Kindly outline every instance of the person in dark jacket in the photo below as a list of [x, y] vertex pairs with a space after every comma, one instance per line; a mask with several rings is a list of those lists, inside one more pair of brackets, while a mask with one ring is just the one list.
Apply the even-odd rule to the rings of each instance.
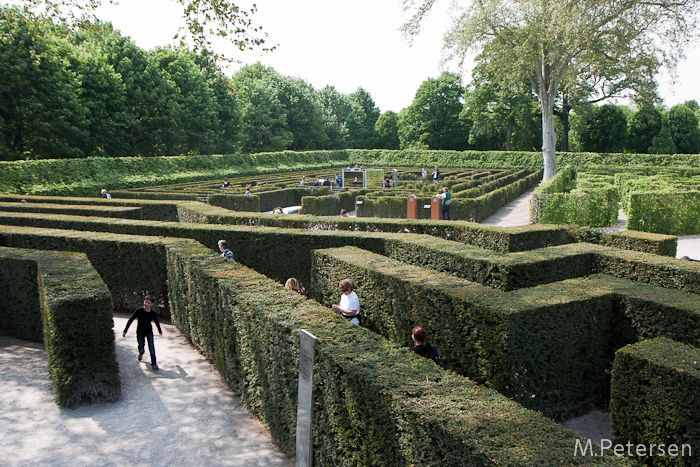
[[429, 358], [444, 369], [447, 368], [439, 355], [436, 347], [430, 343], [425, 330], [421, 326], [417, 326], [412, 329], [412, 339], [415, 345], [412, 350], [414, 352], [423, 357]]
[[155, 298], [149, 295], [144, 298], [143, 306], [135, 309], [133, 314], [127, 323], [122, 335], [125, 337], [130, 326], [135, 319], [137, 319], [137, 328], [136, 332], [138, 347], [138, 360], [141, 361], [145, 350], [145, 342], [147, 339], [151, 360], [151, 366], [153, 370], [159, 370], [156, 360], [156, 356], [154, 344], [153, 333], [151, 322], [155, 323], [160, 335], [162, 336], [162, 332], [156, 311], [152, 308], [155, 302]]

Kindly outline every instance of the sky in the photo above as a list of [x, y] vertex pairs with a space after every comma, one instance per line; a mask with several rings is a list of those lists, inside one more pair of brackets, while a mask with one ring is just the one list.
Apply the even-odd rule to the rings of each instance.
[[[240, 66], [257, 62], [270, 66], [283, 75], [301, 78], [319, 89], [331, 85], [344, 94], [352, 93], [361, 87], [368, 91], [381, 111], [391, 110], [397, 112], [410, 105], [420, 84], [426, 79], [438, 77], [442, 71], [460, 72], [456, 64], [441, 67], [442, 37], [449, 23], [449, 0], [437, 1], [420, 33], [409, 43], [398, 29], [408, 16], [403, 12], [400, 0], [356, 0], [349, 2], [333, 0], [258, 0], [254, 23], [268, 33], [267, 45], [278, 45], [275, 51], [267, 53], [243, 53], [222, 47], [216, 49], [243, 62], [230, 67], [227, 74], [233, 74]], [[184, 22], [181, 17], [182, 5], [172, 0], [120, 0], [118, 5], [104, 5], [96, 12], [99, 19], [111, 22], [123, 35], [128, 36], [140, 47], [147, 50], [174, 43], [172, 39]], [[693, 99], [700, 101], [700, 90], [696, 83], [700, 74], [700, 42], [687, 49], [688, 59], [679, 64], [675, 81], [666, 74], [659, 77], [659, 92], [667, 107]], [[471, 62], [465, 68], [465, 84], [469, 81]], [[235, 2], [242, 6], [247, 3]]]

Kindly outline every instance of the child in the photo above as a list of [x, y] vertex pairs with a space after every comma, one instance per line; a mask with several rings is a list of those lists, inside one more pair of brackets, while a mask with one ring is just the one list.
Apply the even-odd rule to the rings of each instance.
[[221, 256], [225, 259], [230, 261], [234, 261], [234, 256], [232, 252], [228, 249], [228, 245], [227, 241], [223, 240], [219, 240], [218, 243], [219, 248], [221, 252]]
[[149, 349], [151, 360], [151, 366], [154, 371], [159, 370], [156, 359], [151, 321], [155, 322], [157, 328], [161, 337], [163, 333], [161, 329], [156, 311], [151, 308], [155, 302], [155, 298], [149, 295], [144, 298], [142, 307], [135, 309], [131, 318], [129, 319], [123, 332], [123, 337], [125, 337], [130, 326], [134, 319], [138, 319], [137, 326], [138, 360], [141, 361], [145, 350], [144, 345], [147, 338]]

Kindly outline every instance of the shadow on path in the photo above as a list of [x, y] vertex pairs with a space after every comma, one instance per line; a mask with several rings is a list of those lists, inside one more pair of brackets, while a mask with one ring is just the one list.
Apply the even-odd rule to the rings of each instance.
[[215, 370], [186, 340], [173, 325], [162, 325], [164, 336], [154, 336], [160, 371], [151, 371], [148, 359], [138, 362], [134, 325], [125, 339], [120, 336], [128, 318], [115, 315], [117, 354], [121, 374], [123, 394], [121, 400], [112, 404], [97, 404], [70, 410], [60, 410], [53, 401], [54, 392], [48, 377], [47, 357], [42, 345], [0, 335], [0, 458], [3, 466], [163, 466], [176, 467], [192, 466], [291, 467], [291, 463], [273, 441], [262, 425], [240, 403]]

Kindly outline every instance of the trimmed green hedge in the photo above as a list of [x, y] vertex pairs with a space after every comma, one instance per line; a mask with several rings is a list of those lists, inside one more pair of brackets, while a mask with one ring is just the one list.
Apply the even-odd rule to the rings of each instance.
[[[617, 223], [619, 210], [619, 194], [612, 177], [581, 174], [577, 174], [573, 167], [565, 167], [554, 177], [536, 189], [530, 202], [530, 219], [539, 223], [584, 225], [592, 227], [607, 227]], [[576, 189], [572, 189], [575, 181]]]
[[627, 228], [633, 230], [640, 230], [663, 234], [682, 235], [693, 235], [700, 234], [700, 191], [681, 191], [670, 193], [652, 193], [634, 192], [630, 194]]
[[[315, 251], [310, 290], [313, 297], [325, 304], [338, 303], [338, 282], [344, 278], [352, 279], [361, 304], [361, 321], [364, 326], [400, 344], [410, 345], [410, 329], [419, 324], [426, 329], [450, 368], [487, 385], [531, 408], [556, 416], [574, 413], [607, 399], [607, 369], [615, 349], [635, 340], [637, 335], [661, 335], [693, 343], [700, 342], [700, 304], [695, 296], [598, 275], [503, 293], [443, 274], [405, 264], [351, 247]], [[650, 311], [659, 315], [649, 320]]]
[[42, 330], [43, 326], [41, 319], [38, 284], [38, 270], [35, 252], [4, 248], [0, 248], [0, 334], [37, 342], [41, 342], [43, 338]]
[[224, 378], [248, 407], [261, 416], [284, 451], [290, 456], [294, 455], [299, 331], [303, 328], [319, 338], [314, 380], [313, 442], [315, 465], [439, 466], [491, 465], [512, 466], [575, 465], [630, 465], [626, 460], [615, 457], [574, 457], [575, 436], [571, 432], [501, 396], [451, 372], [442, 372], [434, 364], [388, 342], [367, 330], [351, 325], [325, 308], [240, 265], [212, 257], [207, 248], [167, 246], [169, 281], [173, 284], [172, 301], [173, 316], [178, 326], [214, 362]]
[[602, 245], [625, 250], [630, 250], [655, 254], [662, 256], [667, 256], [675, 258], [677, 250], [677, 237], [660, 234], [653, 234], [642, 232], [625, 230], [617, 232], [605, 232], [595, 231], [594, 234], [597, 238], [594, 242]]
[[[42, 229], [0, 226], [0, 246], [41, 250], [50, 250], [71, 251], [85, 253], [96, 270], [108, 286], [114, 303], [114, 308], [121, 311], [131, 311], [140, 305], [143, 296], [147, 293], [161, 299], [161, 303], [167, 303], [167, 292], [166, 275], [163, 251], [163, 239], [157, 237], [147, 236], [140, 237], [108, 233], [82, 232], [71, 230]], [[167, 308], [158, 311], [167, 316]]]
[[[625, 347], [617, 351], [613, 368], [610, 409], [612, 430], [616, 443], [630, 443], [634, 446], [641, 445], [646, 446], [646, 455], [640, 458], [649, 465], [660, 466], [700, 466], [700, 401], [700, 349], [664, 338], [656, 338]], [[649, 450], [652, 445], [657, 448], [651, 455]], [[676, 445], [677, 451], [668, 450], [671, 445]], [[662, 454], [659, 450], [660, 445], [664, 446]]]
[[[347, 150], [348, 156], [352, 163], [357, 163], [366, 166], [424, 166], [429, 167], [437, 165], [441, 167], [543, 169], [543, 157], [541, 152], [493, 151], [409, 150]], [[571, 166], [588, 170], [592, 166], [620, 166], [627, 170], [638, 167], [649, 168], [663, 167], [700, 168], [700, 156], [679, 154], [669, 155], [644, 154], [576, 153], [556, 152], [557, 167]]]
[[183, 182], [197, 180], [219, 179], [237, 174], [255, 174], [267, 171], [287, 171], [311, 168], [336, 167], [349, 163], [347, 151], [313, 151], [301, 152], [285, 151], [273, 153], [262, 153], [246, 155], [195, 155], [189, 156], [94, 158], [0, 162], [0, 192], [21, 194], [50, 195], [98, 196], [102, 188], [113, 190]]
[[[461, 192], [463, 196], [458, 193], [453, 194], [450, 212], [450, 217], [455, 220], [463, 220], [473, 222], [481, 222], [515, 199], [538, 183], [541, 178], [541, 172], [527, 175], [528, 171], [522, 171], [515, 174], [508, 175], [470, 190], [471, 193]], [[407, 196], [393, 196], [390, 191], [386, 196], [362, 196], [357, 199], [363, 202], [357, 209], [357, 217], [407, 218]], [[417, 197], [419, 219], [430, 219], [432, 210], [423, 208], [430, 205], [432, 196], [427, 197], [420, 193], [415, 193]], [[433, 191], [440, 189], [443, 185], [449, 186], [450, 182], [445, 182], [433, 187]]]
[[0, 202], [0, 211], [50, 213], [85, 216], [106, 217], [114, 217], [134, 219], [142, 219], [141, 207], [82, 205], [75, 206], [63, 204], [35, 203], [4, 203]]
[[[39, 214], [19, 215], [12, 213], [0, 213], [0, 224], [107, 232], [135, 235], [193, 238], [217, 252], [217, 241], [224, 238], [229, 242], [237, 260], [272, 278], [283, 281], [292, 276], [308, 284], [311, 258], [308, 252], [313, 249], [352, 245], [412, 264], [445, 272], [501, 290], [510, 290], [602, 272], [618, 277], [647, 282], [692, 293], [700, 288], [700, 264], [631, 251], [622, 251], [584, 243], [564, 245], [506, 255], [430, 236], [407, 234], [331, 231], [324, 227], [314, 230], [196, 224], [156, 223], [142, 221], [116, 220]], [[537, 235], [543, 231], [528, 229], [529, 234]], [[289, 216], [275, 216], [283, 220]]]
[[[10, 320], [11, 329], [2, 328], [18, 337], [36, 339], [37, 320], [39, 320], [48, 357], [48, 363], [57, 403], [61, 407], [74, 407], [83, 402], [115, 401], [121, 396], [121, 384], [116, 356], [112, 317], [112, 303], [109, 291], [84, 254], [23, 250], [8, 248], [0, 248], [0, 277], [22, 271], [22, 275], [15, 278], [17, 289], [3, 290], [3, 300], [14, 298], [21, 301], [23, 310], [14, 310], [10, 307], [3, 309], [1, 313], [14, 313]], [[27, 267], [26, 262], [34, 263], [33, 267]], [[32, 269], [38, 273], [31, 278]]]
[[0, 195], [0, 202], [24, 204], [22, 200], [27, 201], [27, 205], [31, 206], [40, 203], [71, 205], [88, 205], [102, 207], [124, 206], [141, 209], [141, 218], [156, 221], [178, 221], [178, 202], [166, 201], [140, 200], [126, 200], [95, 198], [65, 197], [56, 196], [56, 197], [21, 195]]
[[196, 203], [180, 202], [178, 206], [178, 217], [183, 222], [192, 223], [238, 225], [280, 227], [288, 229], [325, 230], [343, 230], [373, 232], [399, 232], [424, 234], [447, 239], [495, 251], [505, 252], [526, 251], [532, 249], [575, 242], [572, 232], [564, 227], [549, 225], [537, 225], [509, 228], [495, 227], [472, 223], [455, 221], [407, 220], [391, 219], [322, 217], [299, 215], [275, 215], [238, 213]]

